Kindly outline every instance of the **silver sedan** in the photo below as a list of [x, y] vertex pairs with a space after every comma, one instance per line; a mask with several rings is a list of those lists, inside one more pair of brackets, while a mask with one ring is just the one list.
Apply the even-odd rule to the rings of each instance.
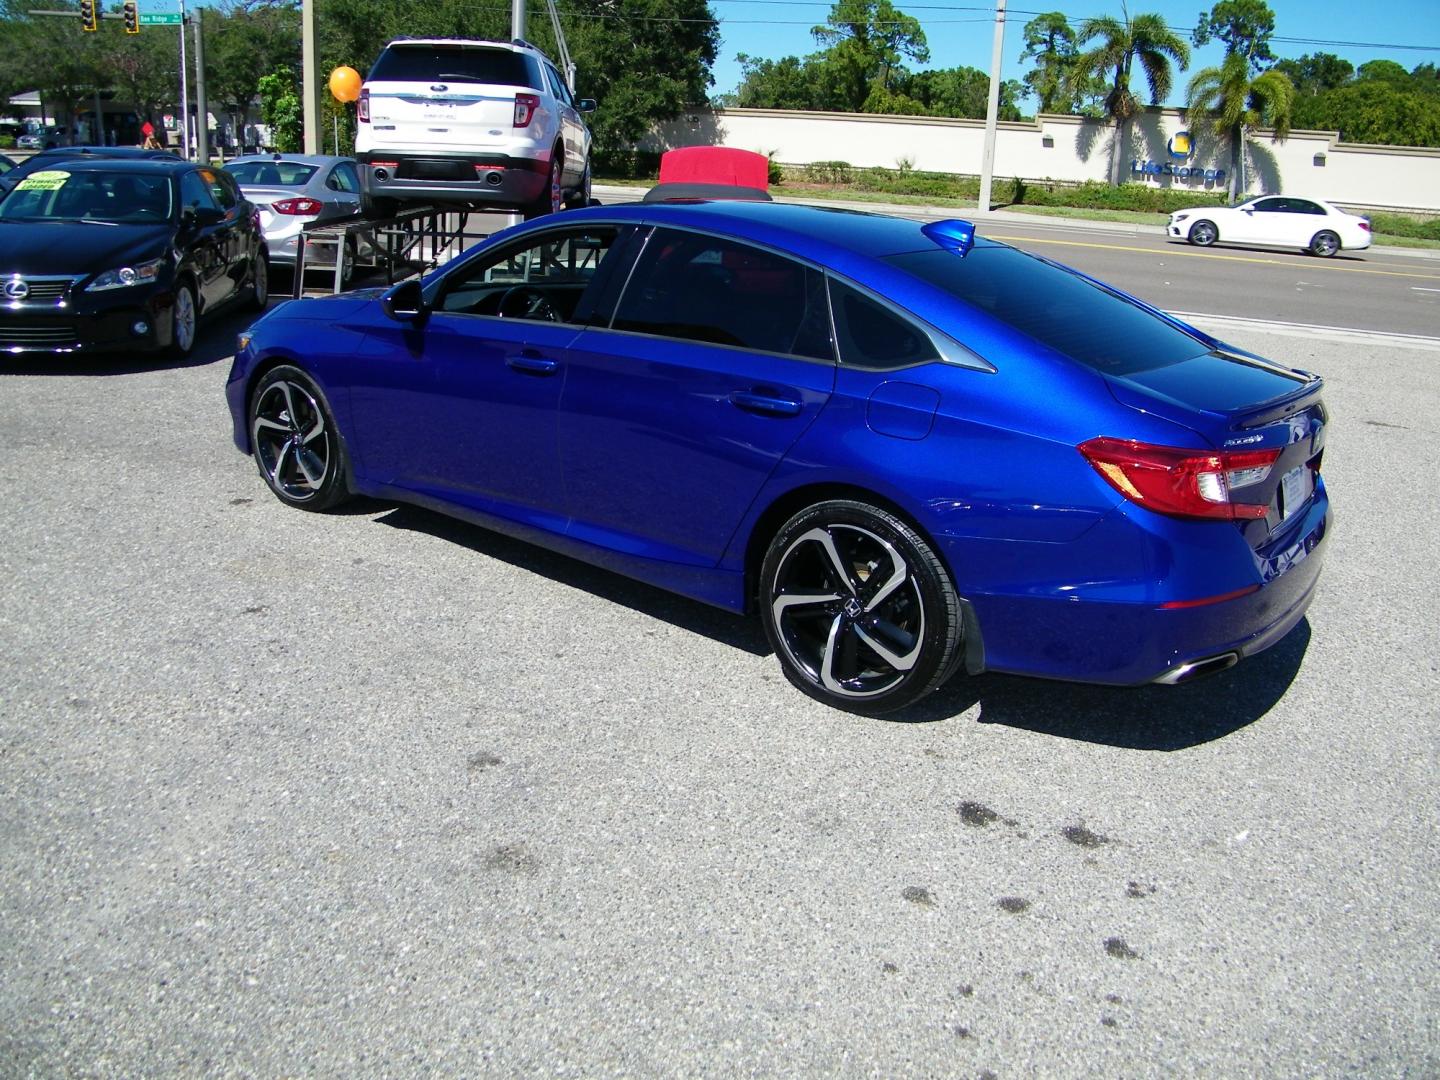
[[[272, 264], [293, 267], [300, 235], [306, 225], [314, 223], [332, 224], [360, 217], [359, 182], [355, 159], [343, 156], [286, 154], [244, 156], [230, 161], [223, 167], [236, 178], [245, 197], [258, 208]], [[306, 253], [306, 265], [334, 266], [334, 251], [317, 242]], [[346, 277], [359, 252], [353, 237], [346, 254]]]

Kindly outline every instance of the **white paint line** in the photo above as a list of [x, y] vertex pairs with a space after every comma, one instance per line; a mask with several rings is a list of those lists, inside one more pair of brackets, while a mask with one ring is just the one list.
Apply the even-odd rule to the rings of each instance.
[[1281, 322], [1230, 316], [1172, 311], [1172, 315], [1182, 320], [1222, 331], [1227, 329], [1277, 334], [1283, 336], [1314, 338], [1336, 341], [1361, 342], [1377, 345], [1440, 352], [1440, 338], [1425, 336], [1388, 333], [1351, 328]]
[[1440, 293], [1440, 289], [1420, 287], [1411, 287], [1411, 291], [1417, 291], [1429, 293]]

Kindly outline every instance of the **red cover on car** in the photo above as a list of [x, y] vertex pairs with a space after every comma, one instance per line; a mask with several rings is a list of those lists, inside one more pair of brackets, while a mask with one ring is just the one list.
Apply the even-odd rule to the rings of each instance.
[[768, 191], [768, 160], [766, 156], [755, 152], [727, 147], [698, 146], [669, 150], [661, 159], [659, 178], [660, 184], [681, 183], [726, 184]]

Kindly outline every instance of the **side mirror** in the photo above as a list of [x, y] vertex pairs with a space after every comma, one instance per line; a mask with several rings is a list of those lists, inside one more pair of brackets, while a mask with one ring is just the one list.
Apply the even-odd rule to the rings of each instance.
[[429, 312], [424, 300], [421, 282], [417, 279], [410, 279], [392, 287], [381, 298], [382, 309], [389, 318], [401, 322], [419, 322]]
[[591, 98], [582, 98], [577, 101], [576, 106], [581, 113], [591, 113], [597, 110], [597, 102]]

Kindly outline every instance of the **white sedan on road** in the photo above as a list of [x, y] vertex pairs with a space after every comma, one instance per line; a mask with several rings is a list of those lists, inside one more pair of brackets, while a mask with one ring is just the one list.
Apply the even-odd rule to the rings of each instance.
[[1171, 214], [1167, 230], [1168, 237], [1188, 240], [1192, 244], [1208, 246], [1216, 242], [1302, 248], [1318, 256], [1329, 257], [1341, 250], [1361, 250], [1370, 246], [1372, 238], [1368, 219], [1348, 213], [1320, 200], [1274, 195], [1256, 197], [1232, 207], [1208, 207], [1183, 210]]

